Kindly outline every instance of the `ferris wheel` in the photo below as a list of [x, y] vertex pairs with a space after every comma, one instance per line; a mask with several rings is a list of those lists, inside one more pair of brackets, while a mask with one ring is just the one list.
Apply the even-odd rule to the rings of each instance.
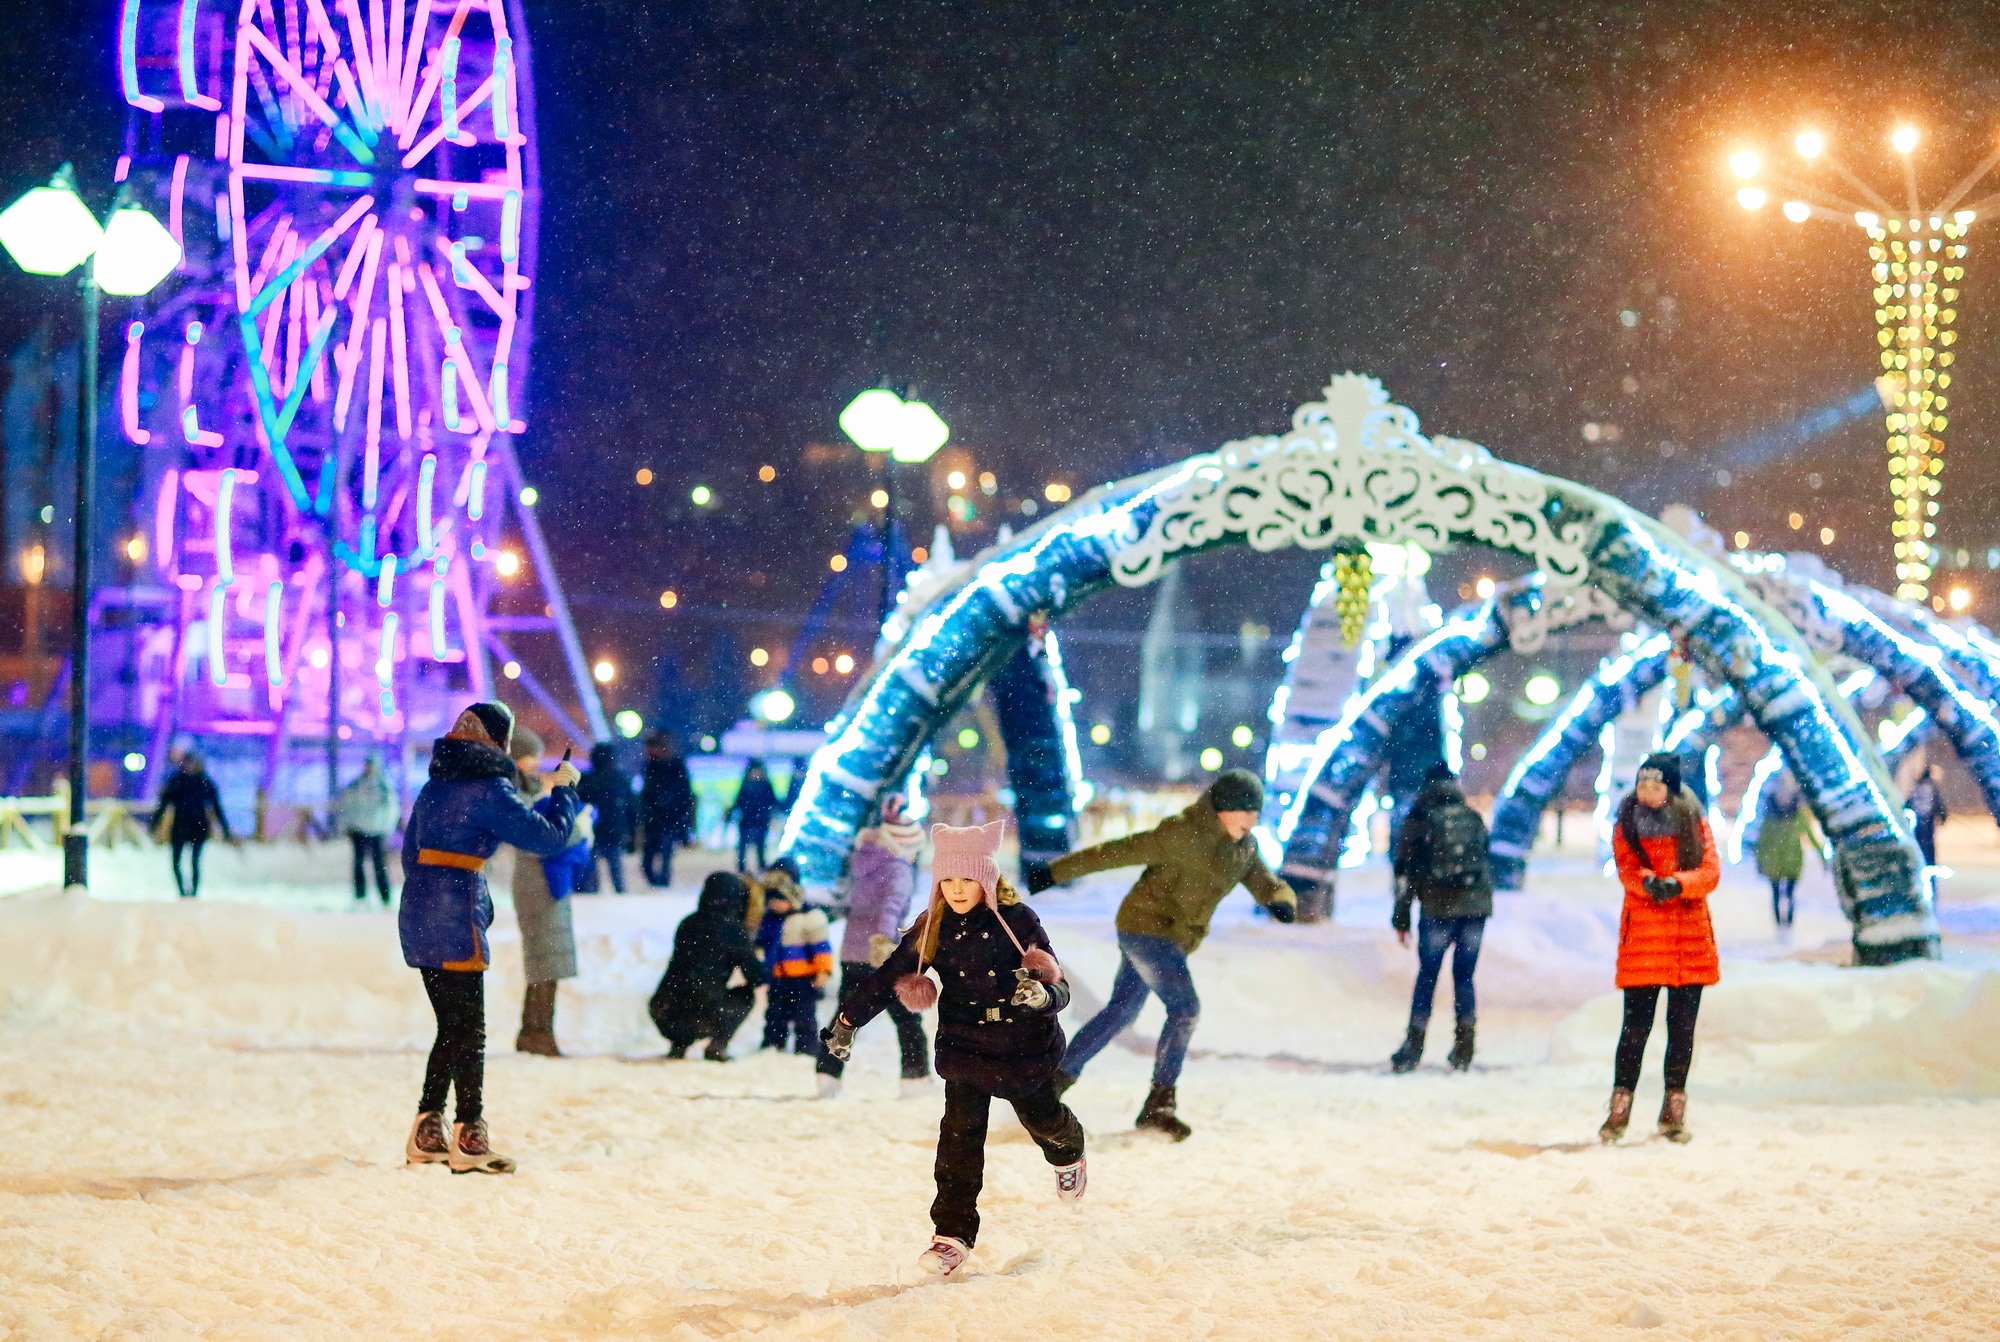
[[[119, 66], [131, 117], [128, 189], [161, 195], [188, 259], [178, 291], [128, 330], [120, 401], [126, 435], [146, 448], [151, 560], [174, 608], [140, 659], [157, 732], [269, 731], [273, 772], [288, 740], [334, 733], [386, 741], [436, 733], [460, 699], [491, 696], [497, 659], [573, 738], [602, 739], [607, 729], [512, 446], [526, 427], [539, 189], [528, 37], [514, 0], [123, 0]], [[556, 635], [583, 724], [515, 658], [506, 638], [539, 631]]]

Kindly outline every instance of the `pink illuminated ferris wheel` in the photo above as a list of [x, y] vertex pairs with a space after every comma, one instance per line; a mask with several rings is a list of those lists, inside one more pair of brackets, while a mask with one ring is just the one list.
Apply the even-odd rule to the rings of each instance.
[[[160, 195], [189, 258], [180, 288], [128, 331], [122, 403], [126, 434], [146, 448], [153, 563], [173, 609], [142, 655], [140, 680], [156, 692], [156, 731], [269, 733], [273, 775], [291, 742], [330, 731], [383, 742], [432, 735], [460, 699], [493, 693], [495, 664], [519, 680], [581, 745], [607, 730], [512, 448], [528, 421], [528, 364], [539, 195], [529, 47], [516, 0], [124, 0], [119, 67], [135, 123], [132, 189]], [[524, 668], [508, 640], [538, 631], [555, 635], [570, 682], [566, 705]], [[505, 599], [538, 579], [542, 601]]]

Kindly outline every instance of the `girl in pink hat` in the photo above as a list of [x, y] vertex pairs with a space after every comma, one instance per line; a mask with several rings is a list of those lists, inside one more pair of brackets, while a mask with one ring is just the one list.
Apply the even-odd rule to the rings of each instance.
[[926, 911], [882, 966], [846, 1001], [821, 1039], [835, 1058], [847, 1059], [855, 1031], [885, 1009], [893, 997], [917, 1012], [937, 1004], [936, 1070], [945, 1083], [945, 1106], [935, 1164], [937, 1195], [931, 1209], [935, 1235], [919, 1263], [931, 1273], [949, 1277], [963, 1266], [976, 1240], [990, 1101], [1005, 1098], [1055, 1171], [1058, 1196], [1071, 1204], [1082, 1198], [1087, 1180], [1082, 1125], [1058, 1097], [1052, 1084], [1067, 1041], [1056, 1019], [1071, 995], [1039, 920], [1000, 875], [995, 856], [1005, 831], [1005, 821], [974, 827], [933, 826], [933, 889]]

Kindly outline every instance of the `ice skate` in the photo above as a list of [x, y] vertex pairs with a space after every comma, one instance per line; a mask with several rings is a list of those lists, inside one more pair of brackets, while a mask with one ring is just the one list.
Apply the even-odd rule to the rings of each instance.
[[927, 1273], [942, 1278], [950, 1278], [965, 1264], [972, 1248], [956, 1238], [940, 1235], [934, 1235], [928, 1249], [919, 1256], [918, 1263]]
[[432, 1110], [418, 1113], [406, 1141], [406, 1164], [444, 1163], [450, 1159], [450, 1149], [440, 1113]]
[[1426, 1026], [1410, 1026], [1402, 1045], [1391, 1057], [1392, 1071], [1398, 1074], [1407, 1073], [1415, 1069], [1421, 1060], [1425, 1044]]
[[906, 1100], [926, 1099], [936, 1094], [936, 1084], [931, 1076], [901, 1078], [899, 1088], [899, 1099]]
[[815, 1099], [828, 1100], [838, 1098], [842, 1090], [842, 1079], [819, 1072], [816, 1076], [816, 1090]]
[[516, 1164], [514, 1160], [494, 1152], [490, 1147], [486, 1124], [483, 1119], [453, 1125], [449, 1164], [453, 1174], [476, 1173], [502, 1174], [515, 1172]]
[[1475, 1023], [1469, 1020], [1456, 1023], [1453, 1047], [1448, 1056], [1448, 1063], [1453, 1071], [1463, 1072], [1468, 1070], [1473, 1060], [1475, 1044]]
[[1670, 1090], [1665, 1093], [1657, 1127], [1657, 1134], [1676, 1144], [1684, 1144], [1690, 1141], [1692, 1134], [1687, 1131], [1685, 1121], [1687, 1097], [1685, 1091]]
[[1176, 1142], [1186, 1140], [1191, 1134], [1191, 1128], [1177, 1117], [1176, 1091], [1174, 1086], [1154, 1086], [1135, 1121], [1137, 1130], [1156, 1132]]
[[1064, 1202], [1073, 1205], [1080, 1203], [1087, 1187], [1087, 1161], [1080, 1157], [1075, 1163], [1054, 1167], [1058, 1197]]
[[1630, 1089], [1619, 1087], [1612, 1092], [1607, 1119], [1598, 1132], [1600, 1142], [1608, 1144], [1620, 1141], [1626, 1133], [1631, 1118], [1634, 1096]]

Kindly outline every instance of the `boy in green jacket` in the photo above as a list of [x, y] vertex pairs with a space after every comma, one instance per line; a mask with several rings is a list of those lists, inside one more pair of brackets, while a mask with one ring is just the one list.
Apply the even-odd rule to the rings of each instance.
[[1158, 1041], [1150, 1094], [1135, 1124], [1183, 1141], [1192, 1131], [1176, 1114], [1176, 1085], [1199, 1014], [1199, 1002], [1186, 960], [1206, 936], [1212, 914], [1224, 896], [1240, 882], [1278, 922], [1291, 923], [1297, 914], [1294, 891], [1266, 867], [1250, 834], [1263, 804], [1263, 785], [1254, 773], [1237, 768], [1221, 773], [1197, 802], [1152, 830], [1081, 850], [1025, 872], [1030, 894], [1096, 871], [1139, 865], [1145, 868], [1120, 907], [1115, 924], [1122, 959], [1108, 1004], [1076, 1034], [1054, 1079], [1058, 1094], [1074, 1084], [1084, 1065], [1136, 1019], [1149, 992], [1160, 995], [1168, 1020]]

